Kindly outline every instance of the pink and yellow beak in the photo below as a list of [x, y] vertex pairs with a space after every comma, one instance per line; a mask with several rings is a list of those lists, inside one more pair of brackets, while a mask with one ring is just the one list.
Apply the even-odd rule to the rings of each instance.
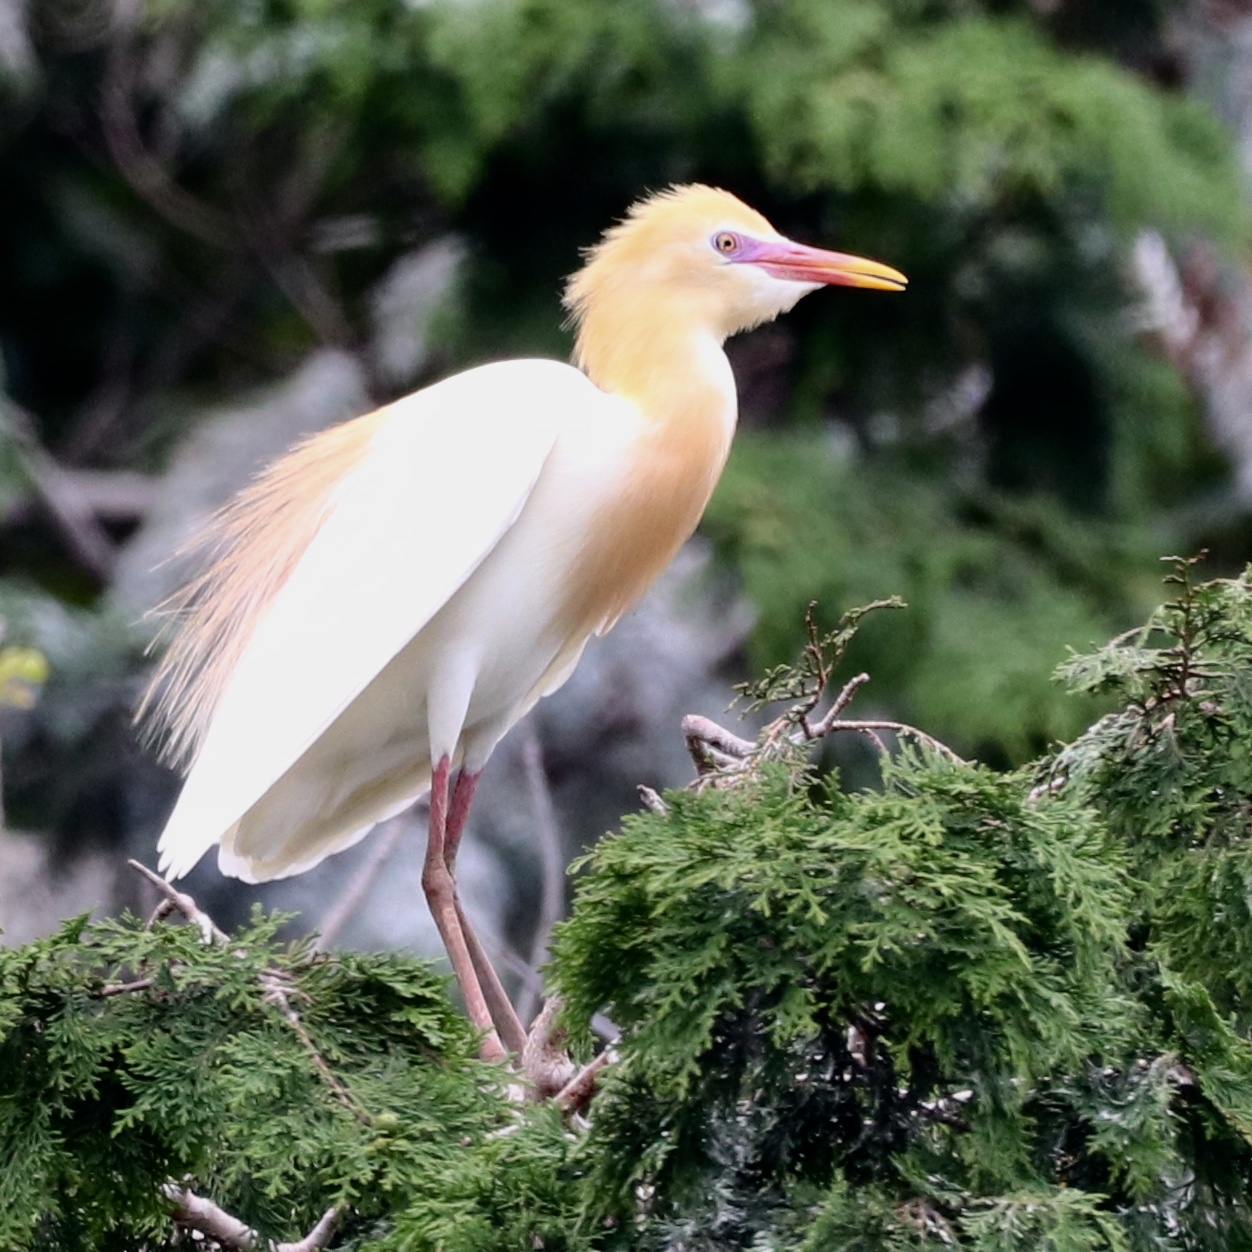
[[906, 276], [894, 268], [873, 260], [785, 241], [752, 240], [752, 247], [737, 259], [758, 265], [773, 277], [792, 281], [856, 287], [888, 291], [903, 291], [908, 283]]

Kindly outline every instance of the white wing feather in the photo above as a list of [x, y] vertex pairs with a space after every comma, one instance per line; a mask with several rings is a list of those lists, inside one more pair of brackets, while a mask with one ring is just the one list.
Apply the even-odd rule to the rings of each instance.
[[465, 582], [518, 518], [549, 456], [563, 421], [603, 397], [583, 375], [567, 365], [535, 360], [485, 366], [454, 377], [396, 403], [363, 460], [342, 486], [328, 517], [261, 619], [220, 699], [181, 795], [159, 843], [161, 869], [180, 877], [248, 811]]

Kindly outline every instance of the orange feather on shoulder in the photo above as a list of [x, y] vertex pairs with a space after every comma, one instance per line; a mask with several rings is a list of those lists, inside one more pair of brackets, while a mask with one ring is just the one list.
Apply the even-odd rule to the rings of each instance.
[[387, 410], [381, 409], [309, 437], [260, 473], [250, 486], [221, 509], [180, 554], [200, 554], [207, 567], [155, 611], [168, 620], [161, 633], [175, 632], [136, 713], [168, 763], [182, 766], [191, 762], [228, 680], [263, 614], [317, 533], [332, 504], [336, 486], [360, 462]]

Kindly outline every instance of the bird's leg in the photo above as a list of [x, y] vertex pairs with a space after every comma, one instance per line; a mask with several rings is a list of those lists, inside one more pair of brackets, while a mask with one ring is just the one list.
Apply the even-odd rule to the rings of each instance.
[[484, 1060], [503, 1060], [506, 1054], [494, 1027], [462, 925], [453, 876], [445, 859], [449, 794], [450, 759], [445, 755], [438, 763], [432, 776], [428, 843], [422, 879], [423, 888], [430, 908], [464, 997], [468, 1013], [476, 1028], [484, 1033], [481, 1051]]
[[455, 861], [481, 771], [472, 772], [463, 768], [459, 771], [449, 806], [443, 850], [444, 862], [451, 880], [456, 913], [467, 948], [493, 1021], [506, 1047], [520, 1058], [526, 1041], [526, 1033], [491, 961], [464, 912], [455, 883]]

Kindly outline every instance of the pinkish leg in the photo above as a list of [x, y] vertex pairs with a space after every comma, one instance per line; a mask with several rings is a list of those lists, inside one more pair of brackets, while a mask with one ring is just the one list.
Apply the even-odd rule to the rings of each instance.
[[453, 896], [456, 913], [465, 942], [492, 1019], [506, 1047], [520, 1058], [526, 1039], [526, 1033], [491, 961], [464, 912], [455, 883], [455, 862], [480, 773], [461, 769], [451, 796], [444, 840], [444, 862], [453, 886]]
[[[495, 1029], [462, 923], [454, 880], [446, 858], [447, 819], [449, 815], [449, 758], [445, 755], [436, 766], [431, 785], [428, 843], [422, 879], [425, 895], [464, 997], [468, 1013], [476, 1028], [484, 1033], [481, 1054], [484, 1060], [503, 1060], [506, 1054]], [[460, 831], [455, 833], [455, 842], [459, 842]]]

